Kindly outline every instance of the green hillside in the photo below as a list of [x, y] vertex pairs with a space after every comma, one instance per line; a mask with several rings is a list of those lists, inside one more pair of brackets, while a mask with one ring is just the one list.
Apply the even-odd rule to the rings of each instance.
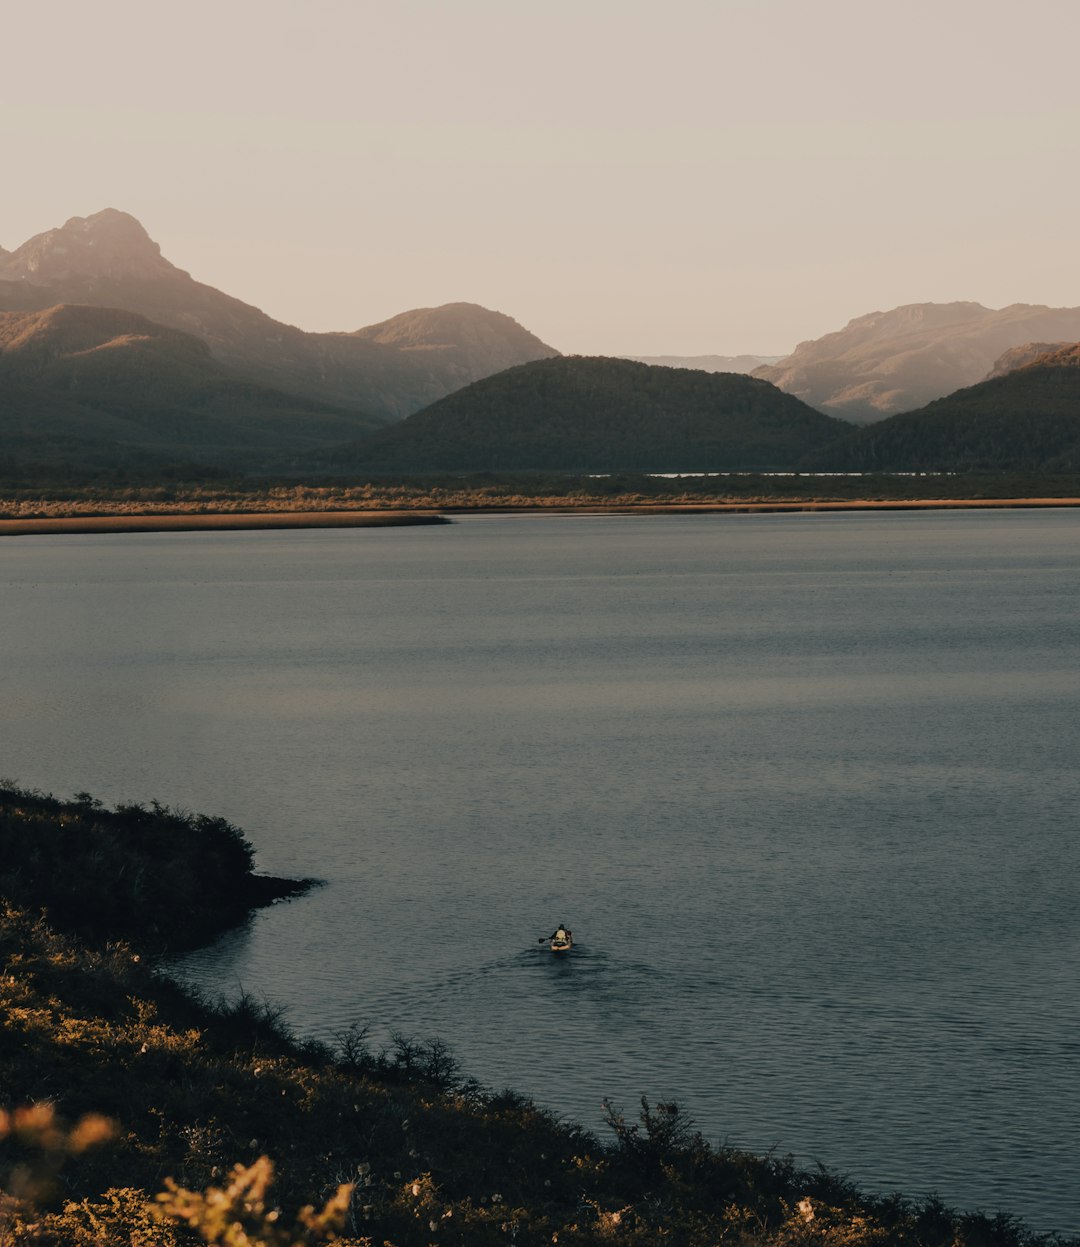
[[1058, 349], [1017, 370], [957, 391], [916, 411], [900, 414], [846, 436], [830, 447], [807, 458], [803, 466], [850, 471], [966, 471], [1068, 472], [1080, 469], [1080, 349], [1080, 345]]
[[767, 383], [746, 376], [650, 366], [629, 360], [600, 357], [560, 357], [518, 366], [464, 388], [397, 424], [318, 460], [330, 469], [398, 472], [481, 471], [695, 471], [784, 468], [837, 437], [848, 425], [817, 412]]

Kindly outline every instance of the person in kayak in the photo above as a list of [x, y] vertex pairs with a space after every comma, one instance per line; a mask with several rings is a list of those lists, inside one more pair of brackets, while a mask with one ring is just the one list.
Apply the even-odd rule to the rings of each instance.
[[549, 937], [553, 942], [560, 943], [568, 943], [572, 942], [572, 933], [565, 923], [559, 925], [554, 933]]

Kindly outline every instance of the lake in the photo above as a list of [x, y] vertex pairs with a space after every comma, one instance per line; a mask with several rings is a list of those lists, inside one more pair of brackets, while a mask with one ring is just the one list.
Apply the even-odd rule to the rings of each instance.
[[[297, 1031], [327, 1039], [351, 1025], [447, 1041], [468, 1073], [490, 1087], [512, 1086], [599, 1132], [604, 1097], [632, 1113], [640, 1096], [681, 1102], [707, 1138], [823, 1163], [871, 1190], [938, 1191], [950, 1204], [1023, 1215], [1037, 1229], [1080, 1233], [1075, 1157], [1080, 1149], [1080, 739], [1080, 511], [648, 516], [474, 516], [440, 528], [11, 538], [0, 544], [0, 635], [3, 639], [0, 773], [66, 797], [84, 788], [110, 802], [152, 800], [231, 818], [250, 834], [262, 871], [324, 878], [325, 886], [182, 960], [175, 971], [213, 993], [248, 991], [282, 1005]], [[579, 943], [559, 960], [537, 942], [565, 921]]]

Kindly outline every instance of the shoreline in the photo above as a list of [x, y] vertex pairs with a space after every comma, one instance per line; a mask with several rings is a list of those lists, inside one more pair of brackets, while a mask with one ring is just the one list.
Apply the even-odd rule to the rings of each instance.
[[584, 502], [580, 505], [560, 503], [548, 506], [524, 504], [494, 504], [490, 506], [441, 506], [440, 512], [446, 514], [485, 514], [489, 513], [524, 514], [635, 514], [742, 513], [903, 510], [976, 509], [1034, 509], [1055, 507], [1080, 508], [1080, 498], [1033, 498], [984, 499], [832, 500], [676, 503], [670, 502], [646, 503], [602, 503]]
[[[327, 1044], [293, 1035], [277, 1006], [243, 991], [234, 1002], [208, 1000], [168, 971], [157, 957], [208, 944], [248, 883], [270, 892], [319, 882], [253, 875], [250, 843], [223, 818], [176, 812], [157, 803], [107, 808], [85, 792], [70, 801], [0, 783], [0, 895], [0, 947], [8, 967], [0, 979], [0, 1010], [6, 1021], [0, 1078], [12, 1091], [0, 1110], [0, 1144], [11, 1121], [26, 1126], [20, 1154], [0, 1147], [0, 1239], [11, 1246], [93, 1241], [103, 1247], [174, 1247], [178, 1237], [148, 1210], [163, 1208], [179, 1180], [200, 1207], [240, 1207], [250, 1176], [276, 1176], [272, 1218], [255, 1222], [247, 1241], [266, 1247], [282, 1240], [273, 1227], [280, 1209], [316, 1206], [340, 1182], [346, 1244], [414, 1245], [436, 1241], [423, 1229], [442, 1228], [441, 1242], [517, 1242], [534, 1247], [557, 1241], [600, 1247], [617, 1238], [647, 1247], [690, 1241], [744, 1247], [816, 1243], [825, 1247], [1080, 1247], [1078, 1238], [1032, 1230], [1010, 1214], [955, 1211], [938, 1198], [869, 1193], [820, 1164], [804, 1169], [790, 1156], [754, 1153], [707, 1141], [675, 1103], [642, 1101], [637, 1118], [607, 1107], [608, 1141], [511, 1090], [492, 1091], [464, 1076], [441, 1041], [394, 1036], [394, 1047], [374, 1051], [357, 1023]], [[39, 1185], [13, 1200], [5, 1195], [26, 1154]], [[108, 1149], [99, 1155], [80, 1140], [91, 1125]], [[64, 1164], [62, 1191], [48, 1190], [54, 1159]], [[198, 943], [183, 939], [200, 913]]]
[[84, 533], [120, 533], [211, 530], [216, 531], [276, 529], [381, 527], [444, 524], [450, 522], [440, 513], [411, 510], [405, 511], [381, 510], [313, 512], [291, 511], [267, 512], [165, 512], [160, 514], [120, 513], [93, 516], [81, 515], [54, 517], [0, 519], [0, 536]]
[[0, 519], [0, 537], [50, 534], [93, 534], [153, 532], [266, 530], [414, 526], [452, 523], [448, 516], [477, 514], [568, 515], [752, 514], [765, 513], [1072, 508], [1080, 507], [1080, 497], [1025, 497], [972, 499], [855, 499], [837, 500], [602, 503], [585, 500], [580, 504], [561, 502], [550, 505], [499, 503], [489, 505], [445, 505], [433, 508], [303, 511], [122, 513]]
[[280, 902], [298, 898], [323, 885], [322, 881], [312, 877], [294, 878], [253, 873], [247, 877], [245, 886], [237, 897], [237, 906], [245, 911], [240, 923], [259, 910]]

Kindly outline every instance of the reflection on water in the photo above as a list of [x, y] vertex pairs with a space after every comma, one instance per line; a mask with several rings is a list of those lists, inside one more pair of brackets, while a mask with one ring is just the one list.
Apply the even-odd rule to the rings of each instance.
[[[513, 1086], [597, 1129], [605, 1097], [632, 1111], [640, 1095], [680, 1101], [708, 1137], [823, 1162], [878, 1190], [939, 1191], [948, 1201], [1030, 1216], [1040, 1228], [1080, 1232], [1071, 1160], [1080, 1145], [1080, 838], [1076, 834], [1080, 512], [473, 519], [439, 529], [37, 538], [4, 543], [0, 630], [5, 639], [2, 771], [65, 795], [84, 788], [113, 801], [154, 799], [227, 816], [250, 831], [264, 871], [322, 877], [327, 885], [182, 960], [176, 971], [210, 993], [245, 990], [283, 1004], [296, 1029], [327, 1039], [358, 1022], [382, 1043], [394, 1032], [446, 1040], [469, 1073], [492, 1087]], [[536, 942], [565, 918], [581, 942], [563, 959]]]

